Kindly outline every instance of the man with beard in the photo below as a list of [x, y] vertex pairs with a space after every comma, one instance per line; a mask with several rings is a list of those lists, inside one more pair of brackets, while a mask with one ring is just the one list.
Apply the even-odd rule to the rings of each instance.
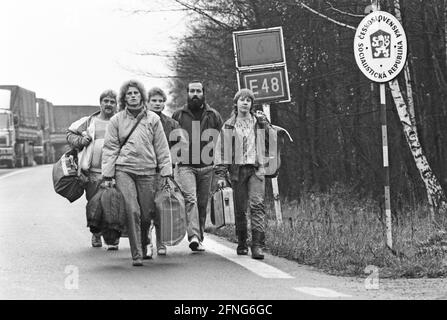
[[[79, 156], [79, 164], [84, 173], [89, 178], [86, 186], [86, 197], [88, 202], [93, 197], [102, 181], [101, 169], [102, 155], [102, 151], [106, 129], [112, 116], [116, 113], [117, 97], [116, 93], [112, 90], [106, 90], [100, 96], [100, 110], [88, 117], [84, 117], [70, 125], [66, 134], [67, 140], [71, 147], [83, 152]], [[91, 242], [93, 247], [102, 247], [101, 233], [96, 230], [91, 230], [92, 234], [92, 238]], [[108, 250], [118, 250], [119, 237], [114, 244], [108, 246]]]
[[[209, 134], [211, 129], [218, 133], [222, 126], [223, 122], [219, 112], [209, 106], [205, 101], [205, 91], [203, 85], [200, 81], [193, 81], [188, 84], [187, 89], [188, 98], [187, 103], [184, 107], [174, 113], [172, 118], [180, 124], [180, 127], [186, 131], [189, 142], [189, 152], [186, 161], [179, 162], [176, 178], [185, 195], [185, 204], [188, 223], [187, 230], [190, 250], [195, 251], [204, 251], [202, 244], [206, 218], [206, 212], [213, 174], [213, 148], [206, 154], [206, 148], [210, 148], [214, 142], [206, 141], [202, 141], [204, 130]], [[204, 153], [209, 159], [202, 158], [202, 150]]]
[[169, 147], [165, 136], [160, 118], [155, 113], [146, 110], [146, 94], [143, 84], [135, 80], [131, 80], [124, 83], [120, 89], [119, 98], [120, 112], [111, 118], [105, 137], [102, 164], [102, 172], [107, 184], [113, 186], [116, 178], [116, 186], [123, 196], [126, 210], [128, 235], [130, 244], [133, 266], [143, 266], [143, 259], [151, 259], [152, 255], [148, 255], [148, 236], [151, 218], [155, 210], [154, 197], [158, 171], [163, 180], [172, 175], [172, 165]]

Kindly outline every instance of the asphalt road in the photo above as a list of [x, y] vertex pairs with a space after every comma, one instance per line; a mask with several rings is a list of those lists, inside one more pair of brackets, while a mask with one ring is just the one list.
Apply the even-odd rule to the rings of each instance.
[[[86, 227], [85, 212], [86, 200], [82, 198], [71, 204], [65, 199], [55, 193], [52, 186], [51, 165], [9, 171], [0, 177], [0, 299], [130, 299], [193, 300], [276, 299], [286, 300], [309, 299], [358, 299], [381, 298], [380, 293], [365, 289], [365, 279], [334, 277], [284, 259], [267, 255], [265, 261], [259, 261], [235, 255], [235, 244], [214, 236], [207, 234], [204, 243], [206, 251], [202, 253], [192, 253], [186, 240], [174, 247], [169, 247], [167, 256], [144, 261], [144, 267], [132, 267], [128, 239], [121, 238], [119, 251], [108, 251], [104, 248], [92, 248], [90, 243], [91, 235]], [[395, 298], [388, 293], [387, 298]]]

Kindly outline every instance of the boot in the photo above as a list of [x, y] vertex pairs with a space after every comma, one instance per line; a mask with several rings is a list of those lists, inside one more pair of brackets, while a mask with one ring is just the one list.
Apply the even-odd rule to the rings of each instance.
[[262, 240], [264, 236], [262, 232], [254, 230], [252, 230], [252, 239], [251, 254], [253, 259], [264, 259], [264, 255], [262, 249]]
[[243, 230], [245, 231], [240, 231], [237, 233], [238, 241], [237, 251], [237, 255], [246, 255], [248, 254], [247, 239], [247, 230]]

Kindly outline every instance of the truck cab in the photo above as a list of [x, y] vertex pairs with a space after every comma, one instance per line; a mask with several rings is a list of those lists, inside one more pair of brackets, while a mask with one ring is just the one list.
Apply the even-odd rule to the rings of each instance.
[[10, 168], [15, 167], [15, 154], [14, 150], [16, 137], [15, 138], [14, 118], [12, 112], [8, 110], [0, 109], [0, 165], [6, 165]]
[[11, 168], [14, 167], [32, 166], [34, 163], [34, 151], [33, 147], [38, 138], [38, 126], [36, 110], [36, 100], [35, 93], [29, 90], [13, 85], [0, 85], [0, 165], [6, 165]]

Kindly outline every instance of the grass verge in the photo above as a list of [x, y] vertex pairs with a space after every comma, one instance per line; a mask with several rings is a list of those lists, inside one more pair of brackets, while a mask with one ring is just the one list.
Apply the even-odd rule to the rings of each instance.
[[[366, 276], [370, 273], [365, 270], [368, 266], [379, 267], [380, 277], [393, 278], [447, 277], [447, 237], [445, 220], [435, 229], [430, 221], [430, 215], [427, 207], [409, 208], [393, 214], [393, 251], [385, 245], [386, 241], [384, 218], [377, 203], [368, 199], [360, 199], [347, 189], [341, 186], [335, 186], [328, 192], [303, 196], [300, 200], [282, 204], [284, 222], [280, 225], [273, 220], [269, 220], [266, 227], [266, 248], [271, 254], [296, 261], [301, 264], [310, 265], [332, 274], [348, 276]], [[217, 229], [208, 226], [207, 231], [237, 242], [233, 225]]]

